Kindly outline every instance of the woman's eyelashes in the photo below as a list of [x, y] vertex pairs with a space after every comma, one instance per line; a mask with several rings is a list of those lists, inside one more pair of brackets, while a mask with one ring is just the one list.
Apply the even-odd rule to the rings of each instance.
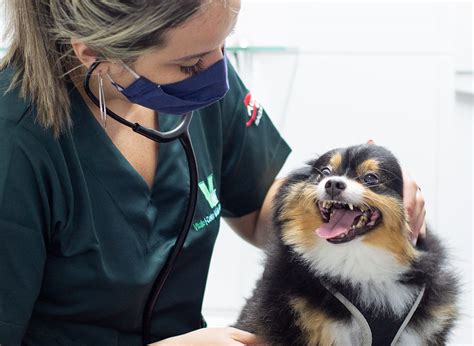
[[195, 75], [202, 71], [204, 68], [203, 64], [203, 60], [201, 57], [197, 62], [196, 64], [189, 66], [180, 66], [180, 68], [181, 72], [187, 75]]

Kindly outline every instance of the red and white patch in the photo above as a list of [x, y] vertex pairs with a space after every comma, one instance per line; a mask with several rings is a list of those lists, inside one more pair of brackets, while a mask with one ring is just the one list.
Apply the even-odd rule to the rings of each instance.
[[248, 127], [255, 123], [256, 126], [258, 126], [263, 115], [263, 108], [253, 97], [250, 92], [245, 96], [244, 101], [244, 103], [247, 109], [247, 111], [249, 119], [246, 123], [247, 128]]

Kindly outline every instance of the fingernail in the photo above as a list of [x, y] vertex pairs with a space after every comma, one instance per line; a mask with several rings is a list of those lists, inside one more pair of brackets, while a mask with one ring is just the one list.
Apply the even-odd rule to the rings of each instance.
[[371, 139], [369, 139], [368, 142], [368, 144], [373, 145], [371, 144], [375, 144], [375, 142]]

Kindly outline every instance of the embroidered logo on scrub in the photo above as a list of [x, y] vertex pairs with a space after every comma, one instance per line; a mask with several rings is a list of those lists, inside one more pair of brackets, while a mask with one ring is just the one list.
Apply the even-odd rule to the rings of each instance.
[[219, 202], [218, 198], [217, 197], [216, 189], [214, 187], [214, 183], [213, 176], [212, 174], [208, 176], [207, 180], [207, 184], [203, 181], [199, 182], [199, 187], [202, 192], [204, 195], [211, 208], [214, 208]]
[[247, 108], [247, 114], [250, 119], [246, 122], [246, 127], [250, 127], [253, 123], [257, 126], [258, 126], [262, 117], [263, 113], [263, 108], [253, 97], [250, 92], [245, 96], [244, 101], [244, 103]]
[[216, 190], [214, 186], [214, 182], [213, 173], [207, 177], [207, 181], [202, 181], [198, 184], [200, 189], [209, 205], [212, 210], [210, 214], [206, 216], [199, 221], [194, 223], [193, 226], [194, 230], [199, 231], [206, 227], [212, 222], [217, 219], [219, 215], [221, 210], [221, 206], [218, 199]]

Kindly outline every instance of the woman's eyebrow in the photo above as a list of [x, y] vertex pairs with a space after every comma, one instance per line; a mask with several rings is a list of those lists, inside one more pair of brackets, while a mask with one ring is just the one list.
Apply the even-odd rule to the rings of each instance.
[[215, 50], [213, 50], [205, 52], [196, 54], [195, 54], [183, 57], [173, 60], [173, 62], [179, 62], [187, 60], [189, 60], [197, 58], [201, 58], [210, 53], [214, 51]]
[[[214, 51], [215, 50], [213, 50], [205, 52], [187, 56], [172, 60], [172, 62], [180, 62], [197, 58], [201, 58], [210, 53]], [[237, 24], [237, 20], [235, 20], [229, 35], [235, 30]]]

